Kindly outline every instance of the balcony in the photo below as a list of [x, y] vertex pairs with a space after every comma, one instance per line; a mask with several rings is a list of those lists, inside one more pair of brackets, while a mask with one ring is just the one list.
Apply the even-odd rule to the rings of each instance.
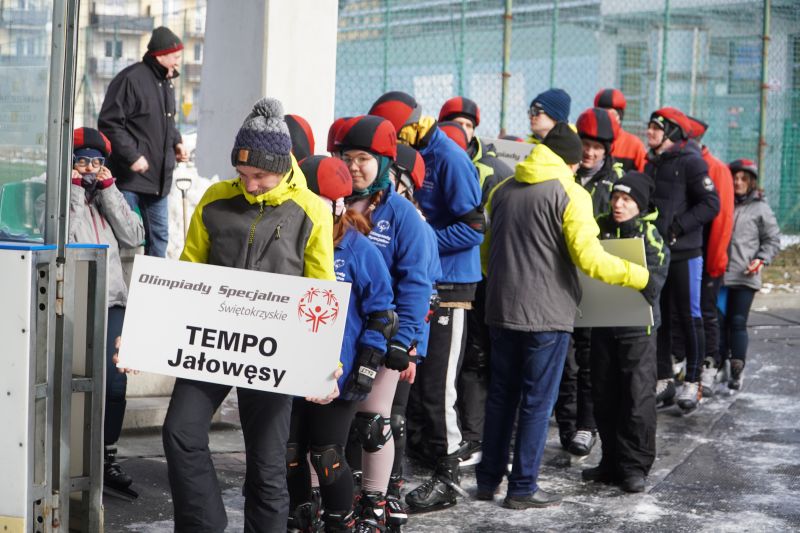
[[48, 67], [50, 60], [49, 56], [39, 55], [0, 55], [0, 67], [29, 67], [33, 66], [38, 67]]
[[0, 11], [0, 27], [13, 28], [39, 28], [44, 29], [44, 27], [50, 20], [51, 12], [46, 10], [21, 9], [5, 8]]
[[151, 32], [154, 28], [154, 18], [143, 16], [108, 15], [92, 13], [90, 17], [90, 23], [93, 29], [98, 32], [113, 33], [124, 33], [141, 34]]
[[95, 57], [90, 57], [87, 64], [87, 69], [90, 75], [100, 78], [112, 78], [119, 72], [128, 66], [136, 62], [134, 59], [120, 58], [115, 60], [112, 58], [103, 57], [99, 58]]
[[185, 76], [186, 80], [192, 82], [200, 82], [201, 77], [202, 63], [184, 63], [180, 70], [182, 76]]

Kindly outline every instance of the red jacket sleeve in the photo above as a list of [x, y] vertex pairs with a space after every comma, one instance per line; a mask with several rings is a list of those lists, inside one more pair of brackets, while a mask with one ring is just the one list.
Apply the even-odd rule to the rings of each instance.
[[709, 168], [709, 176], [713, 181], [720, 200], [720, 209], [717, 215], [710, 224], [706, 246], [705, 269], [712, 278], [720, 277], [725, 273], [728, 262], [728, 249], [732, 235], [734, 203], [733, 180], [728, 167], [704, 149], [703, 156]]

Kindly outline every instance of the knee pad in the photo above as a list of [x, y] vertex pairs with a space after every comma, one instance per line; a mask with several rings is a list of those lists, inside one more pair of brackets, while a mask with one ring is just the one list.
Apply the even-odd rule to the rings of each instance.
[[300, 467], [305, 458], [305, 452], [298, 443], [294, 442], [287, 443], [286, 454], [287, 476], [292, 474], [296, 469]]
[[319, 480], [320, 486], [326, 486], [334, 484], [338, 478], [342, 468], [342, 463], [343, 451], [340, 445], [330, 444], [332, 445], [314, 446], [311, 447], [310, 458]]
[[395, 441], [405, 438], [405, 430], [406, 420], [403, 414], [396, 413], [391, 415], [390, 420], [390, 428]]
[[360, 412], [356, 414], [353, 425], [357, 436], [364, 450], [368, 452], [376, 452], [381, 449], [392, 437], [391, 420], [378, 413], [366, 413]]

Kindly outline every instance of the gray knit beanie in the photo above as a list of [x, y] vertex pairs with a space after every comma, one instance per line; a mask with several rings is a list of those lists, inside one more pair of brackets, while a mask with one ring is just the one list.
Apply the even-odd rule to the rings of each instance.
[[284, 118], [284, 111], [280, 101], [273, 98], [262, 98], [254, 106], [251, 112], [245, 119], [237, 134], [231, 156], [232, 165], [246, 165], [281, 174], [288, 172], [291, 167], [291, 137]]

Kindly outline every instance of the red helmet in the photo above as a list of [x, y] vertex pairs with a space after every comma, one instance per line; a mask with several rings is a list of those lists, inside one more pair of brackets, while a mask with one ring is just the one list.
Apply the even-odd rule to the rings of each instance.
[[734, 174], [738, 171], [744, 171], [750, 173], [754, 179], [758, 180], [759, 176], [758, 172], [758, 168], [755, 162], [751, 160], [747, 159], [738, 159], [733, 161], [729, 164], [729, 168], [732, 174]]
[[417, 150], [407, 145], [399, 144], [397, 147], [397, 157], [395, 165], [405, 174], [410, 175], [412, 185], [414, 190], [418, 189], [421, 187], [425, 177], [425, 164], [423, 159]]
[[291, 152], [299, 162], [307, 157], [314, 154], [315, 148], [315, 144], [313, 132], [308, 122], [302, 117], [298, 115], [286, 114], [284, 118], [290, 133], [292, 147]]
[[309, 190], [333, 201], [352, 195], [352, 178], [346, 164], [341, 159], [325, 156], [313, 155], [303, 160], [300, 167], [306, 178]]
[[690, 139], [695, 139], [699, 140], [706, 132], [708, 128], [708, 124], [699, 119], [687, 115], [687, 119], [689, 123], [690, 130], [687, 132]]
[[480, 122], [480, 111], [478, 106], [473, 100], [463, 97], [458, 96], [450, 99], [445, 102], [442, 107], [439, 114], [438, 121], [442, 122], [452, 120], [453, 118], [462, 117], [472, 121], [473, 127], [477, 127]]
[[653, 112], [650, 118], [650, 123], [654, 123], [665, 131], [665, 137], [673, 141], [677, 141], [681, 139], [688, 139], [691, 128], [689, 120], [683, 112], [673, 107], [664, 107]]
[[344, 123], [345, 124], [351, 117], [340, 117], [335, 120], [330, 127], [328, 133], [326, 150], [330, 153], [334, 153], [337, 151], [336, 144], [336, 138], [338, 131]]
[[438, 128], [461, 148], [466, 151], [468, 146], [467, 134], [462, 125], [456, 122], [445, 121], [447, 122], [440, 122], [437, 124]]
[[609, 110], [604, 108], [595, 107], [585, 110], [578, 118], [576, 124], [577, 131], [580, 137], [598, 141], [605, 144], [610, 144], [616, 139], [619, 133], [620, 126], [618, 120]]
[[111, 144], [108, 138], [101, 132], [95, 129], [86, 127], [83, 127], [74, 129], [73, 134], [73, 150], [85, 148], [92, 148], [101, 152], [104, 157], [108, 157], [111, 152]]
[[388, 157], [393, 160], [397, 157], [397, 134], [391, 122], [381, 117], [369, 115], [363, 115], [347, 119], [336, 132], [334, 142], [336, 150], [341, 152], [356, 149], [364, 150], [373, 154]]
[[415, 123], [419, 121], [421, 114], [421, 108], [414, 98], [409, 94], [399, 91], [393, 91], [384, 94], [375, 101], [367, 114], [381, 117], [390, 121], [397, 133], [406, 125]]
[[601, 89], [596, 95], [594, 101], [594, 107], [617, 110], [621, 117], [626, 107], [627, 103], [623, 93], [620, 90], [611, 88]]

